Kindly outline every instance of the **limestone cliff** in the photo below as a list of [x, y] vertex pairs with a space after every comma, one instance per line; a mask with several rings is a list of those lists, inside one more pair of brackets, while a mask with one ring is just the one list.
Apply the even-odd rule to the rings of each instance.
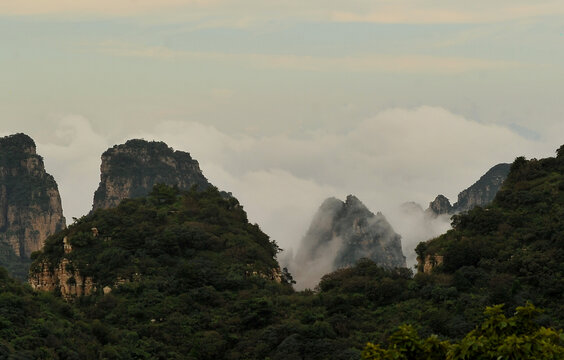
[[374, 214], [368, 210], [364, 204], [354, 196], [349, 195], [345, 202], [332, 198], [327, 199], [321, 206], [314, 218], [302, 242], [301, 248], [296, 256], [298, 264], [307, 264], [313, 262], [332, 262], [330, 271], [355, 264], [360, 258], [369, 258], [384, 267], [406, 267], [406, 261], [401, 248], [401, 238], [393, 229], [381, 213]]
[[72, 251], [72, 247], [69, 242], [68, 237], [64, 237], [64, 251], [65, 255], [58, 264], [52, 264], [46, 260], [34, 265], [31, 270], [28, 281], [34, 290], [43, 291], [60, 291], [61, 296], [66, 300], [70, 300], [76, 297], [85, 295], [89, 295], [96, 290], [91, 277], [87, 277], [80, 274], [78, 270], [68, 256]]
[[175, 186], [186, 191], [195, 185], [201, 190], [211, 186], [200, 170], [198, 162], [191, 157], [189, 153], [180, 151], [175, 151], [164, 143], [136, 139], [128, 141], [124, 144], [114, 146], [102, 154], [101, 173], [101, 179], [100, 184], [94, 195], [93, 209], [116, 207], [122, 199], [141, 197], [147, 195], [155, 184], [160, 183]]
[[493, 167], [489, 170], [476, 182], [473, 185], [459, 193], [457, 202], [452, 206], [447, 198], [440, 194], [434, 201], [430, 203], [427, 212], [434, 215], [451, 214], [455, 214], [468, 211], [477, 206], [483, 207], [491, 203], [500, 189], [510, 170], [510, 164], [502, 163]]
[[[0, 242], [5, 248], [9, 247], [15, 256], [21, 258], [28, 258], [32, 252], [42, 248], [44, 240], [50, 235], [64, 228], [65, 224], [59, 192], [54, 178], [45, 171], [42, 157], [36, 154], [36, 147], [34, 141], [25, 134], [17, 134], [0, 138]], [[12, 264], [0, 263], [0, 265], [10, 268]]]

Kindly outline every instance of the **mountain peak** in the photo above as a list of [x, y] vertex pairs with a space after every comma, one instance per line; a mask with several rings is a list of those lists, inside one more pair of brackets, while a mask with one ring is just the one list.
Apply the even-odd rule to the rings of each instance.
[[[401, 243], [401, 236], [396, 233], [383, 215], [379, 211], [375, 216], [355, 195], [349, 195], [344, 202], [335, 198], [329, 198], [325, 200], [315, 215], [306, 234], [303, 239], [301, 247], [296, 257], [296, 267], [314, 268], [324, 273], [352, 265], [362, 258], [369, 258], [381, 266], [390, 268], [406, 266], [405, 258], [402, 252]], [[297, 269], [293, 271], [297, 274], [301, 271]], [[304, 284], [308, 286], [313, 284]]]
[[94, 195], [93, 209], [116, 207], [122, 199], [140, 197], [147, 195], [155, 184], [161, 183], [171, 186], [176, 186], [180, 189], [187, 190], [196, 185], [201, 190], [211, 186], [200, 170], [198, 162], [192, 158], [188, 152], [176, 151], [163, 142], [151, 141], [140, 139], [132, 139], [123, 144], [113, 146], [102, 154], [101, 173], [101, 179], [100, 184]]

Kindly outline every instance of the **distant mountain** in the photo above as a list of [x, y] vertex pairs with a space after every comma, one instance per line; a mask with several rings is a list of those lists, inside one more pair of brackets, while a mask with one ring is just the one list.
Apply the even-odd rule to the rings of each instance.
[[94, 195], [93, 210], [115, 207], [125, 198], [135, 198], [145, 196], [150, 192], [155, 184], [160, 183], [177, 187], [182, 190], [188, 190], [193, 186], [197, 186], [201, 191], [211, 186], [200, 170], [198, 162], [191, 157], [189, 153], [181, 151], [175, 151], [163, 142], [147, 141], [139, 139], [128, 140], [125, 144], [114, 146], [103, 153], [101, 159], [101, 180], [99, 186]]
[[14, 276], [25, 278], [31, 253], [41, 249], [46, 238], [65, 227], [65, 221], [57, 185], [53, 177], [46, 173], [42, 157], [37, 154], [35, 142], [27, 135], [21, 133], [1, 138], [0, 139], [0, 265], [7, 267]]
[[472, 209], [477, 206], [483, 207], [491, 203], [500, 189], [510, 170], [511, 164], [503, 163], [496, 165], [486, 172], [478, 181], [468, 188], [459, 193], [457, 202], [452, 206], [450, 202], [444, 195], [438, 195], [436, 199], [429, 204], [428, 213], [436, 215], [461, 213]]
[[393, 229], [381, 213], [374, 214], [355, 196], [349, 195], [344, 203], [334, 197], [325, 200], [316, 214], [305, 236], [302, 241], [302, 245], [296, 257], [297, 266], [317, 261], [323, 262], [331, 261], [332, 265], [330, 271], [340, 268], [354, 265], [360, 258], [367, 258], [372, 260], [378, 265], [389, 268], [400, 267], [406, 267], [406, 262], [401, 247], [401, 238]]

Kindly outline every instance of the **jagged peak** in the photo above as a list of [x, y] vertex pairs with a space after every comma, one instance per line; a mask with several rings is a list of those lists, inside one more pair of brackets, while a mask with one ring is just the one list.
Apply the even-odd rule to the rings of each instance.
[[350, 210], [348, 211], [357, 212], [365, 212], [370, 214], [373, 215], [373, 213], [368, 209], [364, 203], [355, 196], [353, 195], [348, 195], [345, 202], [345, 207]]

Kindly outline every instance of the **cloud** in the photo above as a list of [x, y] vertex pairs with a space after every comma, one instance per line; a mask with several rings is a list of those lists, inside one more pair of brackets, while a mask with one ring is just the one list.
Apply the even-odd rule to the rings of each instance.
[[408, 55], [371, 54], [359, 56], [330, 57], [250, 53], [195, 52], [189, 51], [175, 50], [162, 46], [151, 46], [115, 41], [106, 41], [87, 48], [106, 54], [123, 57], [130, 57], [151, 58], [166, 61], [209, 61], [243, 65], [255, 68], [274, 69], [285, 69], [302, 71], [325, 72], [361, 72], [442, 73], [448, 74], [479, 70], [500, 70], [515, 69], [525, 67], [525, 65], [514, 61], [510, 61], [448, 56]]
[[[560, 144], [556, 137], [537, 141], [526, 139], [504, 127], [472, 121], [438, 107], [421, 107], [413, 109], [388, 109], [353, 125], [345, 131], [317, 131], [293, 135], [283, 134], [259, 136], [224, 132], [220, 129], [197, 122], [157, 121], [153, 128], [112, 135], [122, 142], [133, 137], [164, 141], [175, 149], [187, 151], [197, 160], [208, 179], [222, 190], [231, 191], [246, 209], [251, 222], [255, 222], [283, 248], [289, 251], [296, 250], [321, 202], [331, 196], [342, 198], [353, 193], [374, 212], [382, 211], [395, 230], [404, 236], [404, 251], [413, 263], [413, 247], [424, 238], [436, 235], [449, 226], [444, 221], [427, 228], [420, 227], [421, 219], [409, 218], [396, 208], [405, 201], [414, 201], [426, 206], [439, 192], [454, 200], [458, 192], [472, 184], [492, 166], [500, 162], [510, 162], [517, 156], [552, 156]], [[54, 175], [59, 185], [66, 217], [85, 215], [91, 208], [93, 193], [99, 181], [100, 154], [113, 144], [107, 137], [93, 130], [89, 121], [81, 116], [64, 116], [51, 129], [41, 129], [41, 135], [37, 135], [38, 151], [45, 159], [47, 170]], [[281, 257], [286, 264], [292, 256], [287, 254]]]
[[318, 0], [303, 1], [289, 0], [282, 2], [267, 2], [260, 0], [245, 0], [241, 1], [225, 0], [102, 0], [95, 1], [85, 0], [19, 0], [0, 2], [0, 14], [11, 15], [31, 15], [42, 14], [70, 16], [85, 15], [123, 17], [148, 16], [165, 21], [193, 21], [219, 25], [232, 24], [237, 25], [276, 20], [327, 22], [361, 22], [425, 24], [448, 23], [477, 23], [496, 22], [558, 15], [564, 14], [564, 6], [561, 1], [551, 0], [541, 0], [533, 2], [522, 0], [500, 0], [496, 1], [476, 0], [471, 3], [460, 0], [456, 1], [432, 0], [425, 1], [401, 0], [392, 1], [380, 0], [373, 1], [363, 0], [336, 1], [328, 5], [326, 1]]
[[215, 128], [196, 123], [166, 122], [139, 136], [163, 140], [175, 148], [189, 151], [199, 161], [206, 176], [222, 189], [233, 192], [247, 210], [250, 220], [257, 223], [285, 249], [296, 249], [318, 207], [325, 198], [331, 196], [344, 197], [348, 194], [356, 194], [373, 212], [382, 211], [397, 232], [404, 235], [404, 249], [413, 265], [413, 248], [418, 242], [439, 234], [448, 227], [448, 219], [431, 224], [424, 228], [416, 229], [424, 220], [417, 217], [409, 218], [396, 207], [406, 201], [415, 201], [426, 207], [440, 192], [455, 200], [458, 192], [471, 185], [492, 166], [501, 162], [510, 162], [519, 155], [543, 154], [550, 157], [558, 145], [528, 140], [501, 126], [477, 123], [438, 107], [421, 107], [414, 109], [392, 109], [381, 112], [344, 132], [319, 131], [293, 136], [288, 135], [256, 136], [226, 134]]
[[48, 136], [43, 135], [37, 138], [38, 153], [44, 157], [46, 170], [55, 177], [60, 191], [64, 213], [67, 218], [67, 223], [72, 223], [72, 217], [79, 217], [89, 212], [92, 206], [93, 195], [100, 181], [100, 156], [110, 145], [108, 140], [93, 130], [89, 121], [85, 117], [74, 115], [68, 115], [59, 119]]

